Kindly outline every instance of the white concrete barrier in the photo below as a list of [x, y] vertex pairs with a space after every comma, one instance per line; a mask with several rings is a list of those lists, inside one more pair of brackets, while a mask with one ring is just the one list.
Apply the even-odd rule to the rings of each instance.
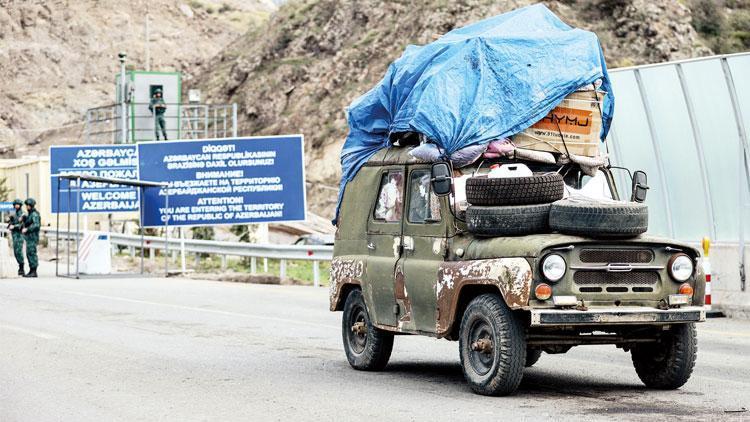
[[[722, 312], [728, 316], [750, 319], [750, 288], [746, 285], [745, 291], [742, 290], [740, 272], [739, 246], [735, 244], [713, 244], [710, 253], [712, 276], [711, 286], [712, 308]], [[746, 262], [750, 262], [750, 252], [746, 248], [745, 253]]]

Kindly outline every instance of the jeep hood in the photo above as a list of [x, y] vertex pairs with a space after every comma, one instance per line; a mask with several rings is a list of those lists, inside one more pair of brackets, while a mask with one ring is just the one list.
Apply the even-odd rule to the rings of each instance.
[[465, 252], [461, 259], [467, 260], [480, 259], [487, 259], [503, 257], [521, 257], [534, 258], [539, 256], [547, 248], [580, 244], [589, 244], [635, 246], [646, 245], [671, 246], [679, 249], [692, 250], [696, 256], [701, 256], [700, 251], [689, 244], [666, 238], [647, 235], [626, 239], [596, 239], [584, 237], [553, 233], [511, 237], [478, 238], [470, 235], [460, 238], [455, 238], [454, 248], [463, 248]]

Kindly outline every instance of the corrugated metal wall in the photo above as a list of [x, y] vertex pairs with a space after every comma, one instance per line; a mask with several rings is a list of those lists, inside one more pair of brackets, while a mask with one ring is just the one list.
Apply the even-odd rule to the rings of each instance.
[[[719, 242], [737, 242], [750, 235], [750, 225], [748, 209], [748, 183], [746, 171], [747, 131], [750, 126], [750, 52], [614, 70], [611, 74], [616, 101], [615, 118], [608, 142], [613, 165], [645, 170], [648, 174], [650, 189], [647, 201], [650, 213], [649, 232], [688, 241], [698, 241], [706, 235]], [[629, 196], [630, 184], [625, 171], [618, 175], [619, 188]]]
[[7, 159], [0, 160], [0, 178], [6, 178], [6, 186], [12, 190], [9, 200], [20, 198], [24, 200], [29, 197], [35, 198], [37, 202], [37, 208], [45, 224], [51, 221], [52, 216], [50, 212], [50, 192], [49, 157], [35, 157], [37, 158]]

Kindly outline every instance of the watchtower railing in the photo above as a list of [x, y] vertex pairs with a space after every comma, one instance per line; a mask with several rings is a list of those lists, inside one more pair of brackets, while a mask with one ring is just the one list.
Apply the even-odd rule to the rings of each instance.
[[167, 139], [195, 139], [237, 137], [237, 104], [182, 104], [166, 103], [167, 112], [161, 116], [164, 120], [164, 129], [163, 133], [156, 115], [148, 110], [149, 103], [129, 103], [125, 108], [125, 136], [123, 136], [122, 108], [118, 103], [88, 109], [85, 116], [84, 143], [98, 144], [109, 143], [116, 144], [146, 141], [163, 140], [165, 131]]

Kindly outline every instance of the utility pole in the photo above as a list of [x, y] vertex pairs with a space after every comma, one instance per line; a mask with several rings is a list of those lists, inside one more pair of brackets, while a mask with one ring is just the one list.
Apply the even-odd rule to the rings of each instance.
[[150, 20], [149, 16], [148, 5], [146, 10], [145, 23], [145, 65], [146, 71], [150, 71]]
[[120, 64], [120, 91], [121, 123], [121, 143], [126, 145], [127, 141], [127, 87], [125, 65], [127, 54], [124, 52], [120, 52], [118, 56]]

